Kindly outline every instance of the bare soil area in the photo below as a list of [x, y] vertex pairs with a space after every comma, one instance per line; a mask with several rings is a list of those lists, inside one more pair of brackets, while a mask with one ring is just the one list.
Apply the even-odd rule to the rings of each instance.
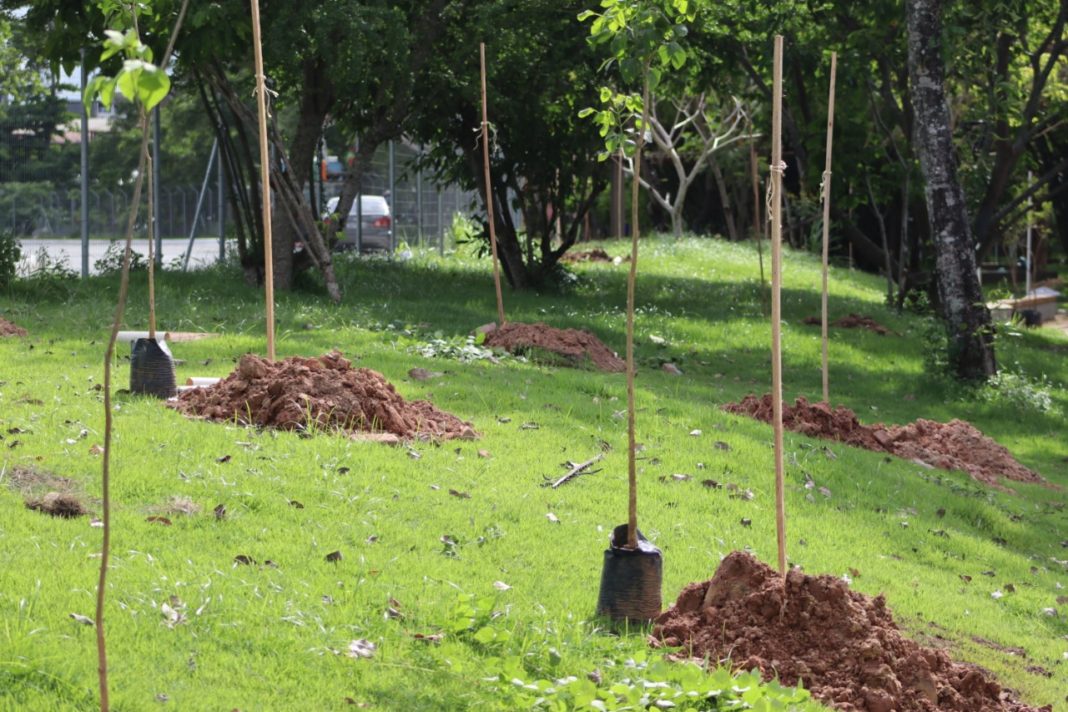
[[251, 354], [243, 356], [234, 372], [214, 385], [182, 391], [172, 406], [187, 416], [288, 430], [338, 430], [350, 433], [388, 433], [403, 439], [472, 439], [478, 436], [470, 424], [437, 408], [427, 400], [406, 401], [380, 373], [366, 368], [355, 368], [336, 351], [319, 357], [292, 357], [273, 363]]
[[[885, 452], [934, 467], [949, 470], [962, 470], [984, 484], [997, 486], [1001, 478], [1022, 482], [1046, 484], [1046, 480], [1017, 461], [1008, 450], [967, 422], [955, 419], [946, 424], [921, 418], [903, 426], [861, 424], [853, 411], [842, 406], [834, 408], [825, 403], [810, 403], [801, 396], [793, 406], [783, 403], [783, 424], [786, 429], [813, 437], [824, 438], [875, 451]], [[748, 416], [771, 423], [773, 407], [770, 394], [759, 397], [750, 394], [740, 402], [722, 406], [725, 411]]]
[[1, 317], [0, 318], [0, 338], [5, 337], [21, 337], [27, 335], [27, 331], [23, 328]]
[[541, 323], [528, 324], [516, 322], [509, 322], [486, 333], [485, 345], [501, 348], [512, 353], [522, 353], [538, 350], [560, 357], [566, 364], [575, 367], [582, 367], [589, 364], [602, 371], [615, 372], [625, 371], [626, 363], [594, 335], [584, 330], [572, 329], [560, 329]]
[[786, 686], [803, 682], [815, 698], [837, 709], [854, 712], [1048, 712], [1052, 707], [1035, 708], [1020, 702], [977, 667], [952, 661], [943, 650], [926, 648], [904, 636], [895, 623], [882, 595], [872, 598], [849, 589], [844, 580], [830, 576], [810, 576], [792, 569], [784, 581], [776, 572], [747, 553], [735, 551], [725, 558], [711, 580], [685, 586], [676, 603], [658, 618], [650, 640], [654, 646], [682, 647], [672, 658], [708, 658], [713, 662], [727, 662], [737, 668], [759, 671], [766, 680], [777, 678]]

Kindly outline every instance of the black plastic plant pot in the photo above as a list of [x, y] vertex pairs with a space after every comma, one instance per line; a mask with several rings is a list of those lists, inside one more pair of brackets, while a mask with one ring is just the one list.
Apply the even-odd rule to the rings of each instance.
[[662, 603], [661, 591], [663, 562], [660, 550], [645, 539], [641, 532], [637, 532], [638, 546], [635, 550], [626, 548], [628, 525], [624, 523], [613, 530], [610, 547], [605, 551], [597, 610], [597, 614], [618, 622], [647, 623], [660, 615]]
[[139, 338], [133, 343], [131, 357], [130, 388], [131, 393], [149, 395], [164, 399], [172, 397], [177, 394], [177, 387], [174, 361], [165, 341], [148, 338]]

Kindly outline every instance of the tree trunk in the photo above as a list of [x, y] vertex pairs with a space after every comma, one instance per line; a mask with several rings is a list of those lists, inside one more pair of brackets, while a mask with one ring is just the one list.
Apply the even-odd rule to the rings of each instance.
[[962, 189], [958, 179], [944, 86], [944, 64], [942, 54], [942, 0], [906, 0], [910, 94], [915, 113], [914, 142], [925, 180], [925, 194], [936, 256], [937, 281], [942, 313], [948, 332], [950, 365], [957, 377], [970, 380], [983, 379], [997, 373], [989, 311], [984, 304], [976, 266], [975, 250]]
[[730, 242], [737, 242], [739, 237], [734, 214], [724, 178], [720, 166], [713, 155], [709, 162], [717, 188], [724, 217], [728, 232]]
[[[322, 65], [323, 61], [308, 59], [302, 66], [303, 82], [298, 120], [293, 138], [288, 148], [288, 165], [283, 164], [296, 188], [302, 193], [306, 185], [309, 167], [313, 163], [325, 120], [334, 102], [333, 86]], [[297, 222], [288, 218], [283, 210], [278, 210], [276, 204], [272, 219], [274, 284], [277, 289], [286, 290], [293, 288], [293, 249], [295, 241], [302, 239]]]

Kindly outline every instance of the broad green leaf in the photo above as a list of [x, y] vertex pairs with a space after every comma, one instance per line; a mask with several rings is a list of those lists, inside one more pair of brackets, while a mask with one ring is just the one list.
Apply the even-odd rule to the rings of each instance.
[[144, 106], [146, 110], [150, 110], [160, 103], [167, 95], [170, 89], [170, 80], [166, 73], [153, 65], [148, 65], [151, 69], [147, 68], [143, 70], [138, 80], [138, 98]]

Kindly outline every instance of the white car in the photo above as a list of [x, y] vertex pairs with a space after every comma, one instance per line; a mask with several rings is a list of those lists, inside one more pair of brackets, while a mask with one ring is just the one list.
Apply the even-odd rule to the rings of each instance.
[[[382, 251], [392, 252], [394, 246], [393, 239], [392, 220], [389, 205], [384, 196], [376, 195], [361, 195], [358, 202], [354, 200], [345, 223], [344, 235], [334, 249], [340, 251], [357, 249], [361, 252]], [[338, 196], [327, 200], [327, 215], [335, 213], [339, 200]], [[359, 205], [362, 231], [358, 227], [357, 209]]]

